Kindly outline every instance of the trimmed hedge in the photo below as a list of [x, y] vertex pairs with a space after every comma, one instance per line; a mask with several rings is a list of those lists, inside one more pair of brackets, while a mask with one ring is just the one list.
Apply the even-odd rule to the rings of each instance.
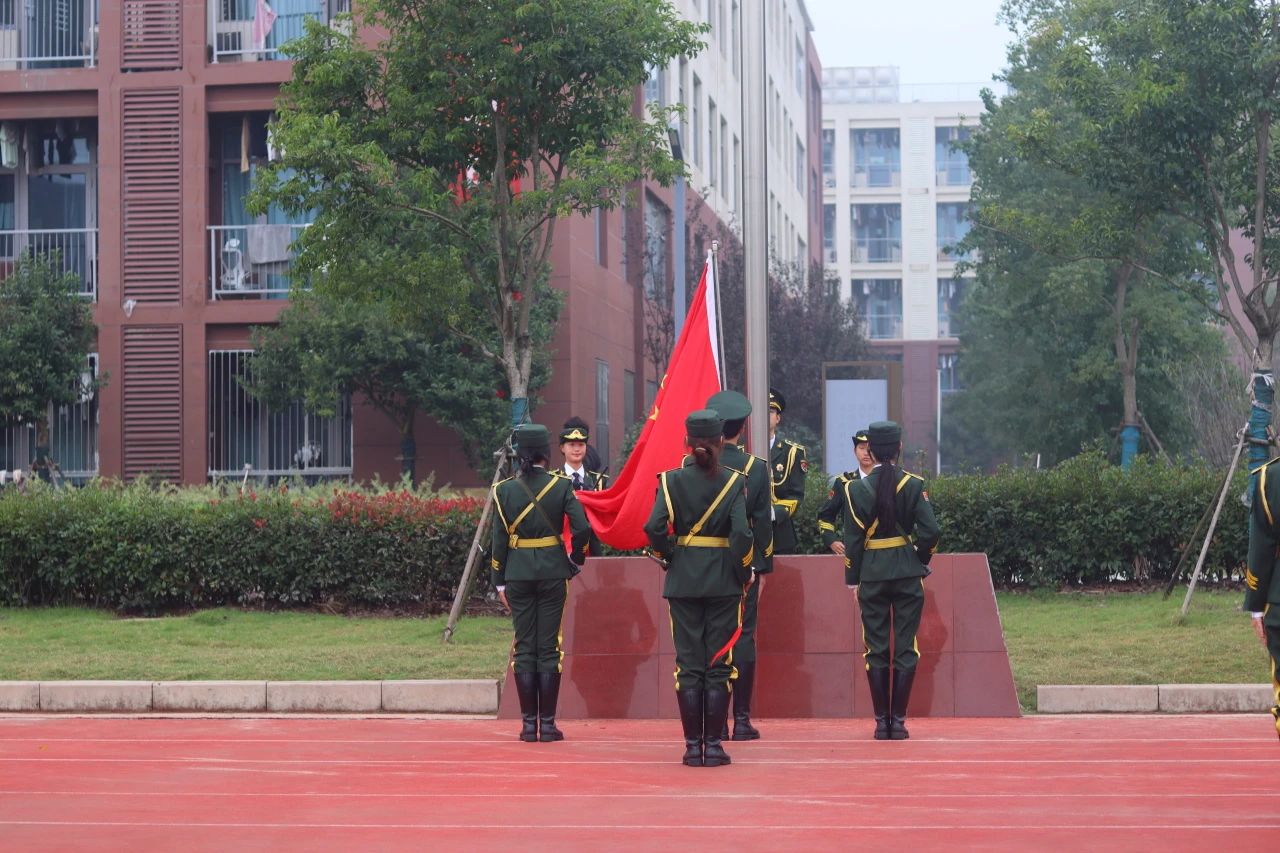
[[[1202, 514], [1216, 498], [1224, 472], [1201, 466], [1163, 464], [1144, 457], [1137, 459], [1128, 473], [1107, 462], [1102, 453], [1086, 452], [1049, 470], [1003, 469], [993, 475], [946, 476], [929, 480], [927, 489], [943, 530], [941, 552], [984, 552], [988, 556], [994, 582], [999, 586], [1063, 587], [1168, 580], [1184, 549], [1191, 546], [1193, 562], [1203, 538], [1189, 541]], [[1248, 514], [1240, 499], [1246, 487], [1247, 473], [1239, 468], [1225, 502], [1202, 575], [1208, 581], [1226, 581], [1240, 576], [1247, 555]], [[802, 508], [801, 552], [822, 553], [814, 517], [827, 492], [825, 473], [811, 471]]]
[[12, 605], [86, 604], [129, 611], [154, 612], [232, 604], [256, 606], [300, 606], [334, 603], [344, 606], [437, 606], [449, 600], [460, 577], [482, 505], [472, 498], [446, 500], [405, 491], [368, 492], [314, 488], [291, 493], [286, 487], [225, 497], [212, 489], [158, 490], [142, 485], [99, 484], [76, 490], [34, 489], [26, 495], [11, 489], [0, 494], [0, 601]]

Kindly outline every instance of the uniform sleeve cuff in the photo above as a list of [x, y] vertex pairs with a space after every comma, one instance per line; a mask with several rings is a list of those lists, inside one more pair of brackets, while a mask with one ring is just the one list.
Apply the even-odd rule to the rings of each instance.
[[1264, 616], [1264, 612], [1251, 612], [1252, 619], [1261, 620]]
[[503, 592], [505, 589], [505, 584], [503, 585], [498, 585], [494, 588], [499, 592]]

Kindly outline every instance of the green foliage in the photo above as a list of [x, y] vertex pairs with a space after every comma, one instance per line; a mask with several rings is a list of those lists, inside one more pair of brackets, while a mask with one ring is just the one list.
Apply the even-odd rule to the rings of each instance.
[[102, 482], [75, 491], [34, 487], [30, 492], [0, 491], [0, 602], [25, 605], [80, 604], [131, 611], [158, 612], [231, 604], [272, 607], [306, 606], [332, 602], [364, 606], [440, 606], [448, 600], [461, 575], [480, 512], [478, 499], [440, 499], [425, 491], [390, 490], [369, 492], [329, 487], [294, 490], [283, 488], [226, 495], [213, 488], [158, 492], [144, 483], [124, 487]]
[[[986, 552], [996, 585], [1062, 588], [1099, 584], [1167, 580], [1186, 546], [1198, 552], [1200, 541], [1188, 542], [1202, 513], [1216, 500], [1223, 473], [1206, 467], [1159, 464], [1142, 455], [1127, 472], [1108, 463], [1099, 451], [1083, 453], [1049, 470], [1003, 468], [993, 476], [946, 476], [928, 481], [928, 492], [944, 532], [939, 550], [956, 553]], [[1238, 574], [1247, 554], [1247, 511], [1237, 498], [1244, 492], [1246, 473], [1238, 471], [1218, 524], [1205, 565], [1205, 579], [1228, 579]]]
[[293, 47], [294, 77], [283, 89], [274, 135], [285, 155], [261, 174], [253, 197], [256, 210], [275, 202], [291, 212], [314, 211], [315, 223], [300, 239], [301, 269], [325, 274], [316, 284], [352, 298], [384, 300], [401, 310], [432, 318], [504, 372], [510, 397], [523, 400], [536, 386], [539, 359], [554, 327], [554, 317], [540, 325], [556, 225], [563, 216], [619, 205], [629, 185], [645, 177], [669, 184], [683, 168], [666, 151], [667, 110], [648, 119], [632, 114], [633, 97], [649, 68], [698, 51], [704, 26], [682, 21], [666, 0], [578, 0], [574, 3], [497, 0], [479, 6], [468, 0], [368, 0], [350, 34], [312, 23]]
[[10, 274], [0, 281], [0, 388], [0, 424], [38, 423], [42, 440], [47, 441], [47, 412], [49, 403], [68, 406], [93, 387], [83, 388], [82, 377], [96, 336], [91, 304], [77, 294], [77, 279], [72, 273], [59, 274], [51, 259], [24, 255], [17, 259]]

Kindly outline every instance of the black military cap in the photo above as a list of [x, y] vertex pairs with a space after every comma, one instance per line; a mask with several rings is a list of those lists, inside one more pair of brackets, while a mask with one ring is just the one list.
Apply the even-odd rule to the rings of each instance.
[[585, 442], [589, 440], [589, 430], [586, 426], [580, 425], [567, 425], [559, 434], [559, 443], [562, 444], [569, 441], [578, 441]]
[[781, 414], [785, 411], [786, 403], [784, 396], [775, 389], [769, 388], [769, 408]]
[[866, 431], [872, 445], [895, 445], [901, 440], [902, 432], [901, 427], [894, 421], [878, 421], [872, 423]]
[[549, 432], [546, 427], [540, 424], [530, 424], [519, 425], [513, 432], [513, 441], [517, 449], [521, 451], [534, 451], [541, 450], [549, 452]]
[[722, 436], [723, 420], [716, 410], [710, 409], [692, 411], [686, 418], [686, 432], [689, 437], [702, 438], [718, 438]]
[[752, 408], [748, 399], [739, 392], [731, 390], [723, 390], [711, 396], [706, 402], [706, 407], [715, 411], [726, 421], [743, 420], [751, 414]]
[[864, 428], [858, 430], [853, 436], [853, 441], [855, 444], [864, 443], [870, 443], [870, 438], [868, 433], [868, 429]]

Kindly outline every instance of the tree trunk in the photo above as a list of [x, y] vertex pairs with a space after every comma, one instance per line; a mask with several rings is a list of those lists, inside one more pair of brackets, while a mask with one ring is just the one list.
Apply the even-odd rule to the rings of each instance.
[[51, 470], [53, 465], [50, 456], [50, 431], [47, 417], [42, 417], [36, 421], [36, 441], [35, 456], [32, 466], [33, 472], [42, 480], [46, 482], [52, 482]]
[[1138, 412], [1136, 389], [1136, 372], [1139, 326], [1136, 321], [1130, 323], [1126, 330], [1125, 315], [1128, 285], [1134, 269], [1130, 264], [1124, 264], [1115, 273], [1114, 319], [1115, 325], [1115, 352], [1122, 382], [1123, 414], [1121, 433], [1121, 468], [1128, 470], [1137, 454], [1141, 428]]
[[415, 414], [412, 410], [401, 424], [401, 440], [400, 447], [401, 469], [402, 478], [407, 478], [411, 486], [416, 488], [417, 484], [416, 473], [416, 441], [414, 433]]

